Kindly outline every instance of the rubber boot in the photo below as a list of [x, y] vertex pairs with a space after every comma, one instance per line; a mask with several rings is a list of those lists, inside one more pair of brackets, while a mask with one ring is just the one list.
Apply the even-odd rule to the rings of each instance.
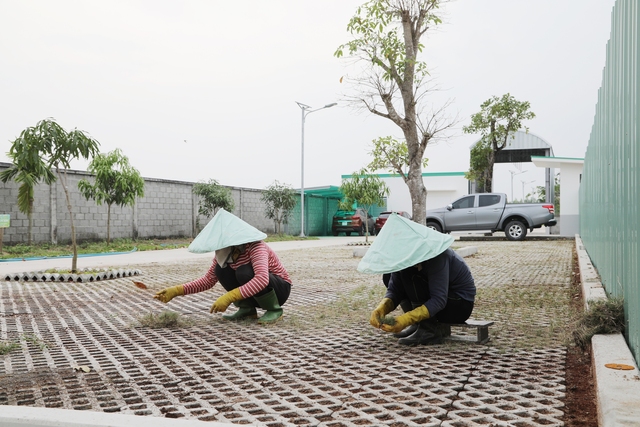
[[263, 324], [275, 323], [277, 321], [283, 316], [283, 310], [280, 306], [275, 292], [273, 289], [266, 294], [261, 296], [254, 296], [254, 298], [257, 302], [260, 307], [267, 311], [258, 319], [258, 323]]
[[245, 300], [241, 300], [234, 303], [239, 309], [234, 313], [230, 315], [223, 315], [222, 318], [226, 320], [236, 321], [239, 320], [251, 318], [257, 318], [257, 313], [256, 309], [249, 301]]
[[417, 331], [413, 334], [407, 337], [399, 339], [399, 344], [412, 346], [415, 345], [428, 345], [439, 344], [443, 342], [443, 339], [437, 320], [433, 319], [428, 319], [420, 322]]
[[[397, 338], [404, 338], [409, 336], [416, 332], [418, 328], [418, 324], [414, 324], [405, 328], [401, 331], [392, 335]], [[413, 310], [413, 304], [408, 300], [404, 300], [399, 303], [404, 313]]]

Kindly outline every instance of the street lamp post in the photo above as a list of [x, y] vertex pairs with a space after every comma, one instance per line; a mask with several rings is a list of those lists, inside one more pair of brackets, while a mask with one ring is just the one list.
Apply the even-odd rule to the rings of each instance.
[[509, 171], [511, 175], [511, 203], [513, 203], [513, 177], [522, 173], [527, 172], [526, 170], [524, 171], [519, 171], [509, 170]]
[[307, 115], [313, 112], [332, 107], [338, 104], [336, 103], [328, 104], [320, 108], [313, 110], [310, 109], [313, 108], [300, 102], [296, 102], [301, 109], [301, 188], [300, 192], [301, 208], [301, 228], [300, 237], [305, 237], [304, 230], [304, 131], [305, 119]]
[[522, 203], [525, 203], [525, 188], [524, 190], [525, 185], [531, 183], [535, 182], [535, 180], [529, 181], [527, 181], [521, 180], [522, 186], [522, 190], [523, 198]]

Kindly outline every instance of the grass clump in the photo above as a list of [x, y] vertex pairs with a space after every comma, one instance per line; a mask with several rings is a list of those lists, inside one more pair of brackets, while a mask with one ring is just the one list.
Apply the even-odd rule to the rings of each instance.
[[42, 351], [48, 347], [47, 343], [35, 335], [31, 334], [23, 334], [22, 338], [27, 342], [37, 347]]
[[584, 349], [590, 345], [592, 337], [597, 334], [607, 334], [624, 333], [625, 329], [624, 302], [622, 298], [612, 298], [604, 300], [591, 301], [587, 310], [579, 316], [573, 335], [576, 344]]
[[19, 343], [13, 342], [0, 342], [0, 355], [4, 355], [20, 347]]
[[394, 316], [390, 316], [388, 315], [378, 319], [381, 324], [387, 324], [385, 325], [393, 326], [396, 324], [396, 320]]
[[190, 322], [180, 317], [180, 314], [172, 311], [164, 311], [158, 314], [156, 314], [151, 312], [144, 315], [139, 318], [138, 321], [139, 326], [153, 328], [166, 328], [188, 326]]
[[20, 347], [20, 341], [24, 341], [38, 348], [42, 351], [48, 348], [47, 343], [35, 335], [33, 334], [25, 333], [20, 336], [18, 340], [0, 342], [0, 355], [4, 355]]

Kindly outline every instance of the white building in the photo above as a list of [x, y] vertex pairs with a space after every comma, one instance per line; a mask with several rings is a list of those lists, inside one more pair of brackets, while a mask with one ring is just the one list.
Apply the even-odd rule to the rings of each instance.
[[552, 157], [536, 156], [532, 156], [531, 159], [536, 166], [551, 169], [560, 169], [560, 205], [561, 209], [560, 214], [556, 214], [556, 218], [559, 226], [559, 234], [565, 236], [572, 236], [579, 233], [579, 191], [584, 162], [583, 158]]
[[[433, 172], [429, 173], [423, 173], [423, 181], [427, 191], [426, 209], [430, 209], [442, 207], [463, 196], [469, 193], [469, 183], [465, 176], [465, 172]], [[401, 176], [396, 174], [380, 174], [378, 175], [390, 189], [390, 194], [387, 199], [387, 210], [412, 212], [411, 199], [408, 187]]]

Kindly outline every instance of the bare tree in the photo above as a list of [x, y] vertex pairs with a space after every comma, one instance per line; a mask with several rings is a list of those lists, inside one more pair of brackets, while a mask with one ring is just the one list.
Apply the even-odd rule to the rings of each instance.
[[418, 60], [423, 48], [421, 40], [429, 30], [441, 22], [438, 9], [446, 0], [370, 0], [358, 8], [346, 28], [355, 38], [339, 47], [334, 55], [341, 58], [345, 53], [357, 63], [364, 65], [358, 72], [358, 77], [349, 80], [354, 86], [356, 94], [348, 96], [351, 102], [375, 115], [389, 120], [401, 129], [407, 149], [404, 163], [399, 165], [397, 158], [378, 158], [377, 166], [381, 168], [386, 163], [387, 167], [402, 176], [409, 190], [412, 202], [412, 217], [415, 222], [424, 224], [426, 220], [426, 203], [427, 193], [422, 176], [423, 158], [426, 146], [455, 124], [455, 120], [448, 118], [445, 113], [448, 103], [440, 107], [429, 108], [427, 96], [436, 89], [424, 61]]

